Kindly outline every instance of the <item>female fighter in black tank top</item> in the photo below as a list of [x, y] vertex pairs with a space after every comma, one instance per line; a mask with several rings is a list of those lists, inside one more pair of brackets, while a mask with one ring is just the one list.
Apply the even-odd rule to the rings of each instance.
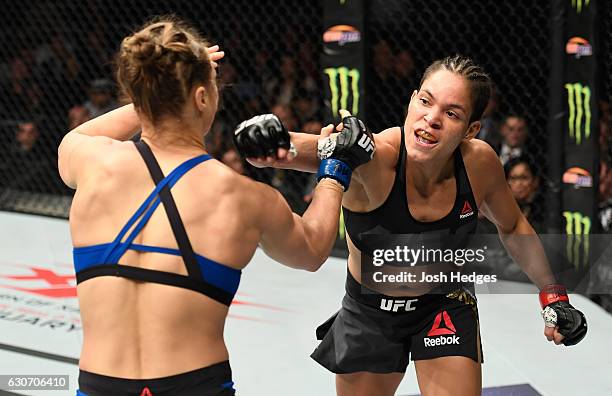
[[450, 212], [441, 219], [430, 222], [422, 222], [415, 219], [411, 216], [408, 205], [405, 176], [406, 168], [406, 150], [404, 138], [404, 128], [401, 126], [401, 142], [398, 161], [396, 165], [394, 183], [390, 193], [385, 202], [379, 207], [369, 212], [355, 212], [343, 207], [346, 229], [353, 243], [362, 253], [371, 257], [374, 246], [366, 240], [368, 236], [376, 235], [378, 240], [381, 235], [389, 235], [390, 239], [396, 234], [423, 234], [448, 235], [447, 239], [451, 241], [452, 249], [464, 248], [477, 227], [478, 211], [459, 146], [454, 153], [454, 173], [456, 181], [456, 196], [454, 204]]

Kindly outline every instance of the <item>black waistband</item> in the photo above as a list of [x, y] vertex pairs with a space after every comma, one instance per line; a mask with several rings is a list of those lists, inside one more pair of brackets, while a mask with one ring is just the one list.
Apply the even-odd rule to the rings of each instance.
[[111, 395], [118, 395], [140, 394], [144, 388], [148, 388], [153, 395], [173, 394], [177, 394], [183, 389], [190, 389], [190, 390], [219, 388], [226, 387], [233, 388], [231, 368], [228, 360], [213, 365], [176, 375], [150, 379], [127, 379], [102, 375], [80, 370], [79, 375], [79, 390], [87, 394], [96, 395], [100, 394]]
[[382, 300], [404, 302], [407, 300], [414, 300], [415, 304], [417, 301], [421, 307], [425, 306], [429, 304], [436, 304], [445, 297], [446, 293], [439, 291], [435, 293], [429, 293], [418, 296], [389, 296], [372, 290], [361, 284], [353, 277], [351, 273], [347, 269], [346, 291], [351, 297], [361, 303], [375, 308], [380, 309]]

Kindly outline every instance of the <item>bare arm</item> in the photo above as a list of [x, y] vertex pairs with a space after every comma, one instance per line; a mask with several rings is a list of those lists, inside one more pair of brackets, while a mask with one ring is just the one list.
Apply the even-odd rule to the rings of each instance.
[[480, 169], [486, 169], [488, 182], [481, 209], [484, 215], [496, 225], [502, 242], [510, 255], [538, 288], [542, 289], [544, 286], [555, 283], [555, 278], [550, 269], [549, 263], [539, 238], [530, 224], [520, 210], [507, 184], [502, 166], [493, 150], [488, 146], [480, 156], [484, 163], [479, 164]]
[[267, 186], [262, 186], [261, 204], [271, 209], [261, 214], [260, 227], [262, 234], [261, 245], [266, 254], [275, 260], [289, 267], [311, 271], [317, 271], [328, 257], [334, 243], [338, 230], [340, 210], [343, 188], [337, 181], [325, 178], [320, 181], [315, 190], [312, 201], [302, 217], [292, 212], [288, 204], [279, 192]]
[[[95, 158], [103, 158], [107, 148], [115, 142], [129, 140], [140, 128], [141, 122], [132, 104], [128, 104], [88, 121], [74, 129], [65, 135], [58, 149], [58, 166], [60, 175], [65, 184], [72, 188], [77, 188], [79, 176], [85, 172], [82, 170], [90, 166]], [[213, 67], [217, 66], [216, 61], [224, 57], [224, 52], [219, 50], [219, 46], [215, 45], [207, 48]]]
[[[317, 153], [317, 148], [319, 140], [324, 139], [330, 136], [334, 130], [334, 126], [330, 124], [322, 129], [320, 135], [315, 135], [307, 133], [289, 132], [291, 142], [297, 150], [297, 156], [293, 156], [286, 150], [282, 148], [278, 148], [276, 157], [264, 157], [256, 158], [252, 157], [246, 158], [248, 162], [257, 167], [270, 167], [303, 171], [312, 173], [317, 172], [320, 162]], [[372, 160], [360, 166], [353, 171], [351, 181], [350, 188], [345, 195], [345, 199], [350, 199], [356, 196], [363, 196], [365, 185], [375, 183], [377, 178], [381, 171], [387, 167], [384, 159], [389, 150], [389, 144], [380, 138], [380, 135], [374, 135], [373, 138], [377, 148]], [[337, 131], [342, 131], [342, 123], [335, 127]], [[395, 159], [397, 154], [395, 151], [391, 156]]]
[[90, 163], [92, 159], [102, 154], [113, 141], [124, 141], [133, 136], [140, 127], [140, 121], [132, 105], [128, 104], [84, 123], [65, 135], [58, 149], [58, 168], [63, 181], [70, 187], [76, 188], [80, 171]]

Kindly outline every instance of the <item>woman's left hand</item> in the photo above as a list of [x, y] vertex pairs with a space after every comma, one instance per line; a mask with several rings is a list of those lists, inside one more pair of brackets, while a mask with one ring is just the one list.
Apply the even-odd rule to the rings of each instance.
[[225, 54], [224, 51], [220, 51], [220, 49], [219, 45], [214, 45], [212, 46], [207, 48], [208, 53], [212, 64], [214, 68], [218, 67], [217, 61], [223, 58]]

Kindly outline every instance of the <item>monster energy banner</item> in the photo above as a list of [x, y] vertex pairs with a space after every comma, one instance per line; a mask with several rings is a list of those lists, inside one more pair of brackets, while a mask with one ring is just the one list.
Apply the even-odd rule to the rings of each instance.
[[597, 142], [598, 138], [597, 104], [595, 75], [597, 48], [594, 42], [596, 38], [596, 12], [597, 0], [564, 0], [565, 11], [564, 44], [564, 57], [563, 90], [565, 94], [563, 138], [562, 215], [565, 226], [563, 231], [567, 234], [565, 252], [569, 267], [577, 271], [585, 270], [589, 263], [589, 238], [597, 229], [597, 175], [599, 155]]
[[363, 43], [364, 27], [364, 7], [363, 0], [331, 0], [325, 1], [324, 18], [323, 46], [322, 63], [324, 80], [327, 84], [325, 90], [325, 122], [329, 123], [339, 121], [339, 109], [346, 109], [354, 115], [363, 117], [364, 67], [364, 47]]
[[[325, 87], [325, 109], [324, 118], [325, 124], [340, 122], [339, 109], [345, 109], [365, 120], [363, 95], [364, 88], [364, 0], [329, 0], [324, 2], [324, 29], [322, 34], [323, 46], [323, 52], [321, 58]], [[339, 228], [339, 234], [335, 245], [333, 255], [346, 256], [346, 243], [343, 217], [341, 213]]]

